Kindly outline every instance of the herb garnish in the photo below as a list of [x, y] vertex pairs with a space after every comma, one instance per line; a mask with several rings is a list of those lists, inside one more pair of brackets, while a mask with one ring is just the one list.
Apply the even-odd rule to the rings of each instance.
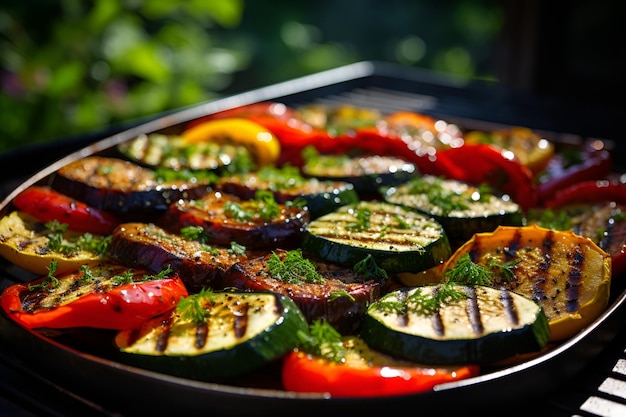
[[47, 237], [48, 239], [48, 248], [52, 251], [66, 255], [70, 255], [75, 254], [81, 251], [87, 251], [95, 254], [101, 256], [105, 253], [111, 239], [111, 235], [105, 236], [96, 236], [89, 233], [85, 233], [70, 241], [64, 238], [64, 234], [68, 229], [68, 224], [60, 223], [57, 219], [44, 223], [44, 225], [48, 231]]
[[346, 355], [347, 351], [343, 344], [342, 335], [330, 324], [325, 320], [314, 320], [309, 326], [308, 333], [301, 330], [297, 333], [300, 343], [299, 345], [300, 349], [306, 352], [333, 362], [342, 362]]
[[379, 267], [374, 258], [370, 252], [365, 258], [358, 262], [353, 266], [353, 270], [358, 273], [363, 274], [366, 279], [372, 278], [375, 279], [381, 279], [383, 280], [388, 278], [387, 272], [383, 269]]
[[394, 300], [384, 297], [373, 305], [373, 307], [384, 312], [402, 315], [410, 313], [427, 316], [435, 313], [444, 305], [467, 298], [466, 292], [462, 290], [462, 285], [477, 285], [492, 286], [495, 280], [496, 270], [498, 278], [509, 281], [515, 279], [514, 268], [521, 259], [516, 259], [502, 264], [494, 259], [489, 259], [484, 266], [473, 262], [468, 253], [460, 257], [455, 266], [445, 272], [443, 281], [437, 285], [432, 286], [432, 291], [427, 292], [419, 288], [402, 300]]
[[300, 174], [299, 168], [288, 164], [286, 164], [279, 168], [272, 166], [265, 166], [260, 169], [257, 174], [260, 179], [269, 183], [269, 188], [273, 191], [283, 190], [298, 187], [305, 183], [306, 179]]
[[392, 300], [388, 297], [384, 297], [374, 304], [375, 308], [384, 312], [402, 315], [412, 313], [419, 315], [428, 316], [437, 312], [442, 305], [449, 304], [453, 302], [467, 298], [468, 296], [465, 292], [456, 288], [454, 282], [444, 282], [439, 285], [432, 287], [432, 291], [428, 293], [422, 288], [418, 288], [411, 294], [402, 300]]
[[257, 218], [260, 218], [265, 221], [270, 221], [276, 218], [280, 215], [280, 206], [275, 200], [273, 193], [268, 190], [257, 190], [253, 200], [244, 201], [239, 203], [230, 201], [225, 204], [224, 211], [227, 216], [238, 221], [245, 221]]
[[301, 249], [293, 249], [295, 250], [286, 251], [283, 259], [274, 252], [271, 253], [267, 261], [269, 274], [274, 278], [287, 283], [320, 283], [324, 281], [324, 277], [318, 272], [315, 266], [310, 260], [303, 257]]
[[210, 288], [202, 288], [199, 292], [180, 299], [176, 307], [176, 312], [182, 320], [189, 321], [196, 324], [203, 324], [207, 322], [210, 315], [209, 309], [205, 307], [211, 300], [213, 292]]
[[464, 210], [468, 209], [470, 203], [478, 201], [488, 201], [492, 194], [490, 187], [486, 184], [481, 184], [476, 187], [470, 187], [466, 190], [462, 192], [444, 188], [445, 177], [425, 177], [416, 177], [410, 180], [407, 184], [407, 189], [409, 194], [422, 194], [426, 196], [431, 204], [440, 207], [443, 213], [449, 213], [455, 210]]
[[449, 281], [463, 284], [474, 285], [482, 285], [491, 286], [494, 282], [494, 271], [498, 269], [501, 277], [505, 280], [509, 281], [515, 278], [513, 270], [515, 266], [521, 260], [519, 259], [503, 263], [499, 263], [494, 259], [489, 259], [486, 266], [478, 264], [472, 261], [468, 253], [464, 253], [458, 260], [454, 267], [446, 271], [445, 278]]
[[349, 211], [354, 215], [356, 221], [355, 223], [351, 223], [346, 226], [346, 229], [356, 231], [367, 230], [370, 226], [370, 222], [371, 212], [369, 209], [357, 207]]
[[58, 261], [53, 259], [50, 262], [48, 269], [48, 273], [46, 279], [42, 280], [39, 284], [28, 284], [29, 291], [34, 291], [46, 289], [52, 290], [58, 287], [60, 283], [58, 279], [54, 275], [56, 272], [58, 265]]

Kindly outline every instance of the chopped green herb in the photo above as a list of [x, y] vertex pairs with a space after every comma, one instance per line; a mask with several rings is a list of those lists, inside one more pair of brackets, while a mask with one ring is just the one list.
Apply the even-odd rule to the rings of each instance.
[[353, 266], [353, 270], [358, 273], [363, 274], [366, 279], [387, 279], [388, 275], [386, 271], [378, 266], [372, 254], [368, 254], [365, 258], [358, 262]]
[[213, 293], [210, 288], [203, 288], [200, 292], [181, 298], [176, 307], [176, 312], [181, 318], [183, 320], [189, 321], [196, 324], [201, 324], [206, 323], [210, 315], [210, 311], [206, 306], [210, 303]]
[[28, 284], [29, 291], [35, 291], [39, 290], [48, 289], [52, 290], [58, 287], [60, 283], [58, 279], [54, 275], [58, 267], [58, 261], [53, 259], [50, 262], [48, 269], [48, 273], [46, 279], [42, 280], [39, 284]]
[[308, 332], [300, 330], [297, 334], [300, 341], [299, 348], [306, 352], [333, 362], [342, 362], [347, 352], [344, 346], [341, 334], [330, 324], [325, 320], [314, 320], [309, 326]]
[[310, 260], [303, 257], [301, 249], [295, 249], [286, 252], [283, 260], [274, 252], [272, 252], [267, 262], [270, 275], [279, 280], [288, 283], [319, 283], [324, 281], [323, 277], [317, 270], [315, 266]]
[[371, 211], [366, 208], [357, 208], [352, 209], [351, 211], [355, 218], [356, 222], [347, 225], [346, 228], [349, 230], [360, 231], [369, 229], [370, 223]]

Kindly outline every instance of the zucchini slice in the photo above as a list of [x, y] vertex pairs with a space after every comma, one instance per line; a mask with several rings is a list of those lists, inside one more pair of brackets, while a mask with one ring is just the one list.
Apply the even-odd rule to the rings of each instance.
[[352, 267], [371, 254], [378, 266], [390, 273], [403, 272], [419, 272], [444, 262], [451, 254], [451, 248], [443, 227], [431, 218], [417, 212], [401, 206], [379, 201], [359, 201], [359, 202], [343, 206], [332, 212], [310, 222], [304, 231], [301, 245], [303, 250], [329, 262]]
[[478, 186], [474, 186], [454, 179], [446, 179], [431, 175], [424, 175], [412, 179], [398, 186], [388, 188], [384, 195], [385, 201], [405, 206], [430, 216], [442, 224], [453, 247], [457, 247], [469, 239], [474, 233], [494, 231], [498, 225], [521, 226], [523, 222], [523, 215], [521, 207], [506, 196], [497, 195]]
[[115, 338], [115, 344], [120, 350], [120, 360], [139, 367], [186, 378], [207, 381], [218, 381], [238, 376], [253, 371], [291, 351], [298, 343], [297, 332], [308, 330], [308, 324], [302, 313], [290, 298], [269, 292], [222, 292], [202, 291], [182, 300], [169, 316], [155, 318], [144, 323], [140, 328], [130, 331], [120, 331]]
[[208, 170], [222, 172], [238, 172], [245, 168], [249, 168], [253, 165], [251, 153], [243, 146], [210, 142], [189, 143], [181, 136], [152, 133], [147, 135], [142, 134], [131, 140], [122, 143], [117, 146], [117, 150], [125, 157], [140, 165], [151, 168], [168, 168], [174, 170]]
[[[370, 347], [399, 358], [426, 364], [446, 365], [467, 363], [482, 364], [494, 362], [522, 353], [538, 352], [548, 343], [550, 331], [548, 321], [541, 307], [531, 299], [508, 290], [484, 286], [470, 286], [455, 284], [437, 284], [418, 287], [406, 287], [389, 293], [370, 306], [362, 323], [361, 336]], [[458, 294], [454, 297], [444, 295], [438, 303], [438, 294]]]
[[416, 175], [417, 168], [414, 164], [393, 156], [368, 155], [353, 157], [343, 155], [318, 155], [307, 160], [302, 169], [304, 176], [313, 177], [327, 181], [338, 181], [351, 183], [358, 194], [363, 199], [372, 199], [381, 197], [379, 190], [382, 187], [388, 187], [403, 183]]

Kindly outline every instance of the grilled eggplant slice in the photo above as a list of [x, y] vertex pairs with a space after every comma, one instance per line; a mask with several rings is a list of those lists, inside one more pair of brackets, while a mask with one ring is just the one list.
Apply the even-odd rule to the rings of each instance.
[[[420, 363], [436, 365], [467, 364], [485, 364], [498, 361], [519, 354], [540, 351], [548, 342], [550, 331], [547, 319], [541, 307], [531, 299], [505, 289], [497, 289], [485, 286], [471, 286], [451, 284], [438, 284], [418, 287], [407, 287], [390, 292], [369, 307], [362, 324], [361, 335], [368, 346], [396, 357]], [[438, 296], [445, 292], [446, 296]]]
[[290, 166], [285, 166], [278, 168], [267, 166], [256, 172], [222, 177], [215, 183], [215, 188], [224, 192], [235, 195], [243, 199], [253, 199], [258, 190], [265, 190], [273, 192], [276, 202], [283, 204], [301, 197], [305, 201], [312, 220], [322, 215], [326, 214], [343, 205], [359, 201], [359, 196], [351, 183], [342, 181], [325, 181], [314, 178], [305, 178], [300, 175], [298, 168]]
[[432, 217], [443, 225], [452, 246], [456, 248], [470, 238], [475, 233], [493, 231], [498, 225], [521, 226], [523, 222], [523, 215], [521, 207], [507, 197], [497, 195], [479, 186], [473, 186], [460, 181], [429, 175], [423, 175], [398, 186], [388, 188], [385, 192], [384, 197], [385, 201], [411, 208]]
[[[608, 304], [611, 278], [611, 257], [589, 239], [568, 231], [557, 231], [540, 227], [536, 225], [522, 227], [500, 226], [494, 231], [476, 234], [453, 254], [443, 267], [444, 274], [456, 266], [460, 259], [468, 254], [472, 262], [492, 270], [494, 274], [493, 285], [503, 287], [531, 298], [542, 307], [549, 321], [551, 332], [551, 341], [559, 341], [572, 336], [595, 320], [605, 309]], [[504, 265], [509, 264], [510, 268], [493, 268], [492, 265]]]
[[135, 223], [123, 223], [114, 230], [108, 250], [108, 257], [122, 264], [131, 267], [141, 267], [156, 272], [160, 271], [169, 265], [181, 278], [191, 292], [196, 292], [205, 287], [219, 287], [223, 273], [234, 263], [248, 258], [245, 249], [237, 251], [230, 247], [210, 246], [195, 240], [187, 240], [179, 234], [172, 234], [153, 224]]
[[121, 353], [120, 358], [123, 362], [164, 373], [192, 379], [208, 381], [224, 381], [253, 371], [281, 357], [295, 347], [299, 340], [297, 334], [308, 329], [308, 324], [301, 312], [290, 298], [275, 293], [231, 292], [219, 292], [203, 291], [182, 300], [172, 314], [150, 320], [135, 330], [118, 332], [114, 341]]
[[[301, 251], [297, 250], [288, 251], [277, 249], [270, 254], [234, 264], [226, 273], [223, 280], [225, 288], [232, 287], [252, 291], [270, 291], [288, 296], [296, 303], [309, 322], [319, 319], [325, 319], [339, 331], [346, 334], [356, 330], [362, 316], [369, 305], [380, 296], [382, 280], [368, 277], [365, 274], [317, 260], [304, 258]], [[283, 263], [288, 271], [282, 274], [273, 267], [271, 263]]]
[[442, 263], [451, 255], [451, 248], [446, 234], [442, 226], [434, 220], [420, 213], [402, 206], [379, 201], [361, 201], [357, 203], [343, 206], [333, 212], [311, 221], [306, 227], [302, 241], [303, 250], [327, 261], [351, 267], [371, 255], [379, 266], [389, 273], [404, 272], [420, 272]]
[[96, 208], [113, 212], [126, 221], [145, 220], [146, 216], [160, 214], [166, 210], [171, 203], [181, 198], [199, 198], [207, 193], [210, 186], [209, 181], [184, 181], [180, 180], [162, 181], [157, 176], [155, 171], [121, 159], [98, 156], [90, 156], [72, 162], [60, 168], [53, 177], [51, 186], [58, 191]]
[[231, 194], [214, 191], [197, 200], [180, 200], [171, 205], [169, 210], [157, 221], [158, 225], [173, 233], [177, 233], [183, 228], [192, 226], [204, 228], [207, 243], [216, 245], [229, 246], [233, 241], [250, 249], [278, 247], [282, 245], [289, 246], [297, 242], [310, 218], [308, 210], [304, 207], [276, 203], [271, 193], [264, 194], [264, 198], [256, 198], [252, 200], [243, 200]]

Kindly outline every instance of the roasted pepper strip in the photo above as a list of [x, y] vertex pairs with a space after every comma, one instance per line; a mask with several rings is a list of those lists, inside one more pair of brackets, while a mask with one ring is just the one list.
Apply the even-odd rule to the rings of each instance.
[[537, 186], [537, 195], [539, 203], [543, 203], [553, 198], [554, 195], [567, 187], [583, 181], [603, 179], [612, 172], [612, 159], [609, 151], [605, 149], [600, 149], [586, 148], [582, 154], [582, 162], [566, 167], [563, 158], [554, 158], [548, 165], [545, 176], [541, 180]]
[[402, 365], [394, 364], [392, 360], [387, 364], [368, 365], [364, 364], [337, 363], [299, 351], [293, 351], [285, 357], [283, 363], [282, 376], [283, 384], [286, 390], [297, 392], [315, 392], [328, 393], [333, 397], [378, 397], [411, 394], [429, 391], [437, 384], [465, 379], [477, 375], [479, 370], [477, 365], [467, 365], [455, 367], [438, 367], [406, 364]]
[[120, 222], [113, 214], [91, 207], [84, 203], [57, 192], [49, 187], [41, 186], [30, 186], [13, 199], [13, 204], [21, 211], [30, 214], [43, 223], [54, 220], [67, 225], [69, 229], [80, 232], [104, 235], [109, 235]]
[[[175, 307], [180, 298], [187, 296], [187, 290], [177, 275], [160, 279], [148, 280], [140, 279], [130, 283], [117, 284], [110, 279], [117, 274], [122, 274], [126, 269], [117, 266], [110, 269], [109, 273], [104, 274], [102, 269], [96, 268], [92, 270], [85, 269], [58, 277], [48, 276], [29, 283], [18, 283], [7, 288], [0, 296], [0, 307], [15, 321], [28, 328], [59, 328], [88, 327], [121, 330], [135, 328], [148, 319], [168, 311]], [[88, 282], [92, 274], [94, 282], [93, 286]], [[45, 298], [52, 298], [50, 303], [44, 302]]]
[[588, 180], [576, 183], [556, 192], [556, 194], [545, 202], [546, 208], [557, 208], [573, 204], [592, 204], [606, 202], [614, 202], [622, 205], [626, 205], [626, 184], [617, 181], [601, 180]]
[[451, 165], [458, 167], [462, 171], [448, 177], [473, 184], [487, 183], [495, 189], [507, 194], [525, 210], [537, 205], [537, 196], [532, 172], [517, 160], [507, 158], [504, 152], [497, 148], [486, 144], [464, 144], [463, 146], [438, 152], [438, 157], [447, 158]]

